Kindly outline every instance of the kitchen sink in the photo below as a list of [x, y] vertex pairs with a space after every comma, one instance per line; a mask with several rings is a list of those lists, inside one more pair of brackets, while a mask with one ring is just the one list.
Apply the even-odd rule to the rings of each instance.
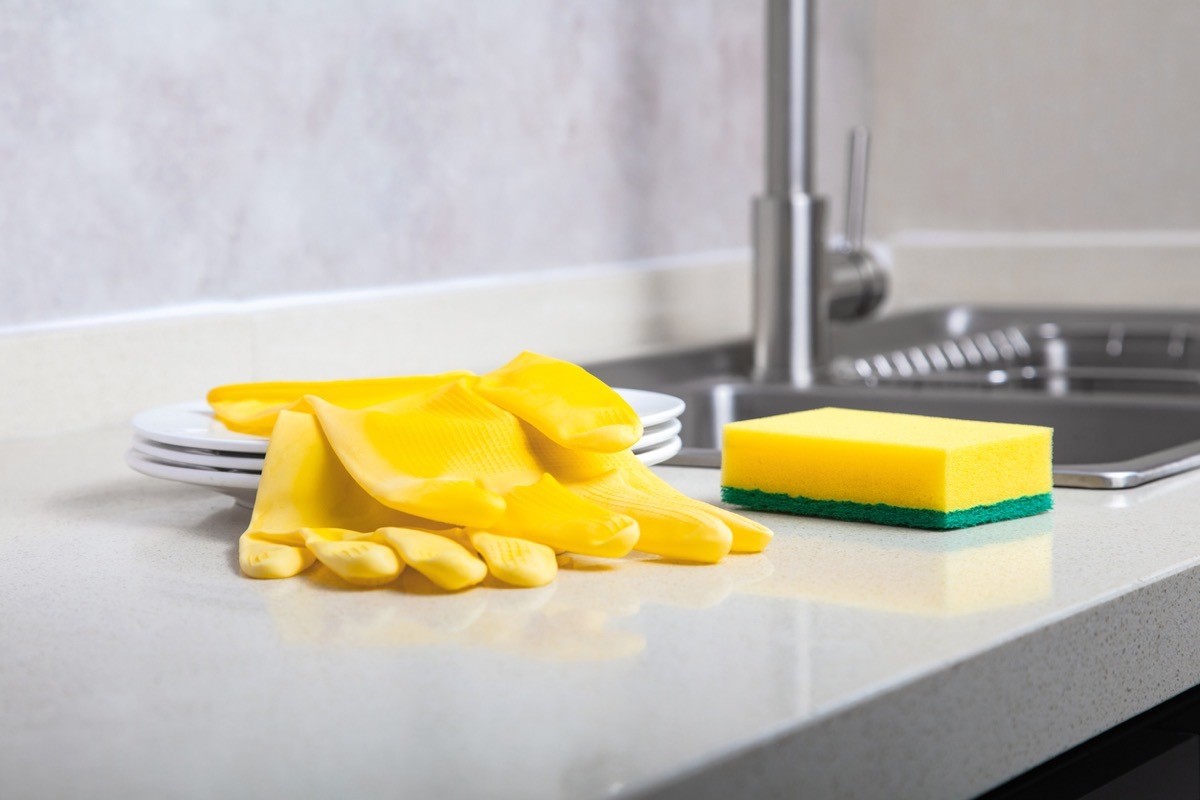
[[885, 320], [834, 327], [832, 335], [834, 357], [811, 387], [751, 382], [751, 344], [742, 342], [639, 359], [590, 365], [588, 369], [612, 385], [659, 390], [682, 397], [689, 406], [683, 417], [683, 451], [669, 464], [719, 466], [722, 425], [731, 421], [828, 406], [1053, 426], [1054, 430], [1054, 481], [1056, 486], [1125, 489], [1200, 466], [1200, 313], [1007, 309], [956, 307], [899, 315]]

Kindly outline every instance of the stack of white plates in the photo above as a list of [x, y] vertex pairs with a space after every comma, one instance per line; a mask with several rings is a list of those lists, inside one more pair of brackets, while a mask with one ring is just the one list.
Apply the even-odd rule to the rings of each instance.
[[[204, 487], [234, 497], [239, 505], [252, 508], [260, 477], [268, 442], [266, 438], [232, 432], [214, 419], [211, 409], [204, 400], [149, 409], [136, 415], [131, 422], [135, 431], [131, 449], [126, 456], [127, 463], [135, 470], [146, 475]], [[633, 389], [615, 389], [638, 413], [644, 428], [643, 436], [630, 450], [646, 465], [658, 464], [677, 454], [681, 447], [679, 417], [686, 406], [681, 399], [665, 394]]]

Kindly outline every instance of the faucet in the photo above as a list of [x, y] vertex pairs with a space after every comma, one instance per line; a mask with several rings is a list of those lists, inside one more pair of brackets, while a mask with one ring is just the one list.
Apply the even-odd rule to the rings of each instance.
[[754, 295], [754, 379], [759, 382], [784, 383], [802, 387], [812, 385], [830, 358], [829, 336], [831, 320], [864, 317], [880, 305], [886, 292], [886, 274], [863, 244], [869, 135], [864, 127], [855, 128], [850, 137], [845, 238], [836, 249], [824, 245], [825, 200], [814, 194], [814, 139], [813, 130], [815, 45], [814, 0], [766, 0], [766, 107], [765, 188], [753, 203]]

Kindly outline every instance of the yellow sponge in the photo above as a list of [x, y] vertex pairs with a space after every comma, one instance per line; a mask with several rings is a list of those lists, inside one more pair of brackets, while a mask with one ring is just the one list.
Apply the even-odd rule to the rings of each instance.
[[833, 408], [824, 408], [726, 424], [724, 428], [722, 494], [725, 501], [748, 508], [924, 528], [949, 529], [1040, 513], [1052, 508], [1051, 428]]

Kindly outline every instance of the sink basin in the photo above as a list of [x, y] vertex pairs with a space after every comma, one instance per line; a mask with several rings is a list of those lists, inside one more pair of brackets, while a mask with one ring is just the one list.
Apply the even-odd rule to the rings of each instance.
[[1059, 310], [954, 308], [921, 312], [834, 329], [834, 357], [827, 372], [810, 388], [750, 382], [751, 346], [745, 342], [642, 359], [591, 365], [589, 369], [610, 384], [663, 391], [682, 397], [688, 404], [681, 435], [686, 448], [669, 464], [718, 466], [722, 425], [726, 422], [827, 406], [1043, 425], [1054, 427], [1054, 485], [1087, 488], [1128, 488], [1200, 466], [1200, 314]]

